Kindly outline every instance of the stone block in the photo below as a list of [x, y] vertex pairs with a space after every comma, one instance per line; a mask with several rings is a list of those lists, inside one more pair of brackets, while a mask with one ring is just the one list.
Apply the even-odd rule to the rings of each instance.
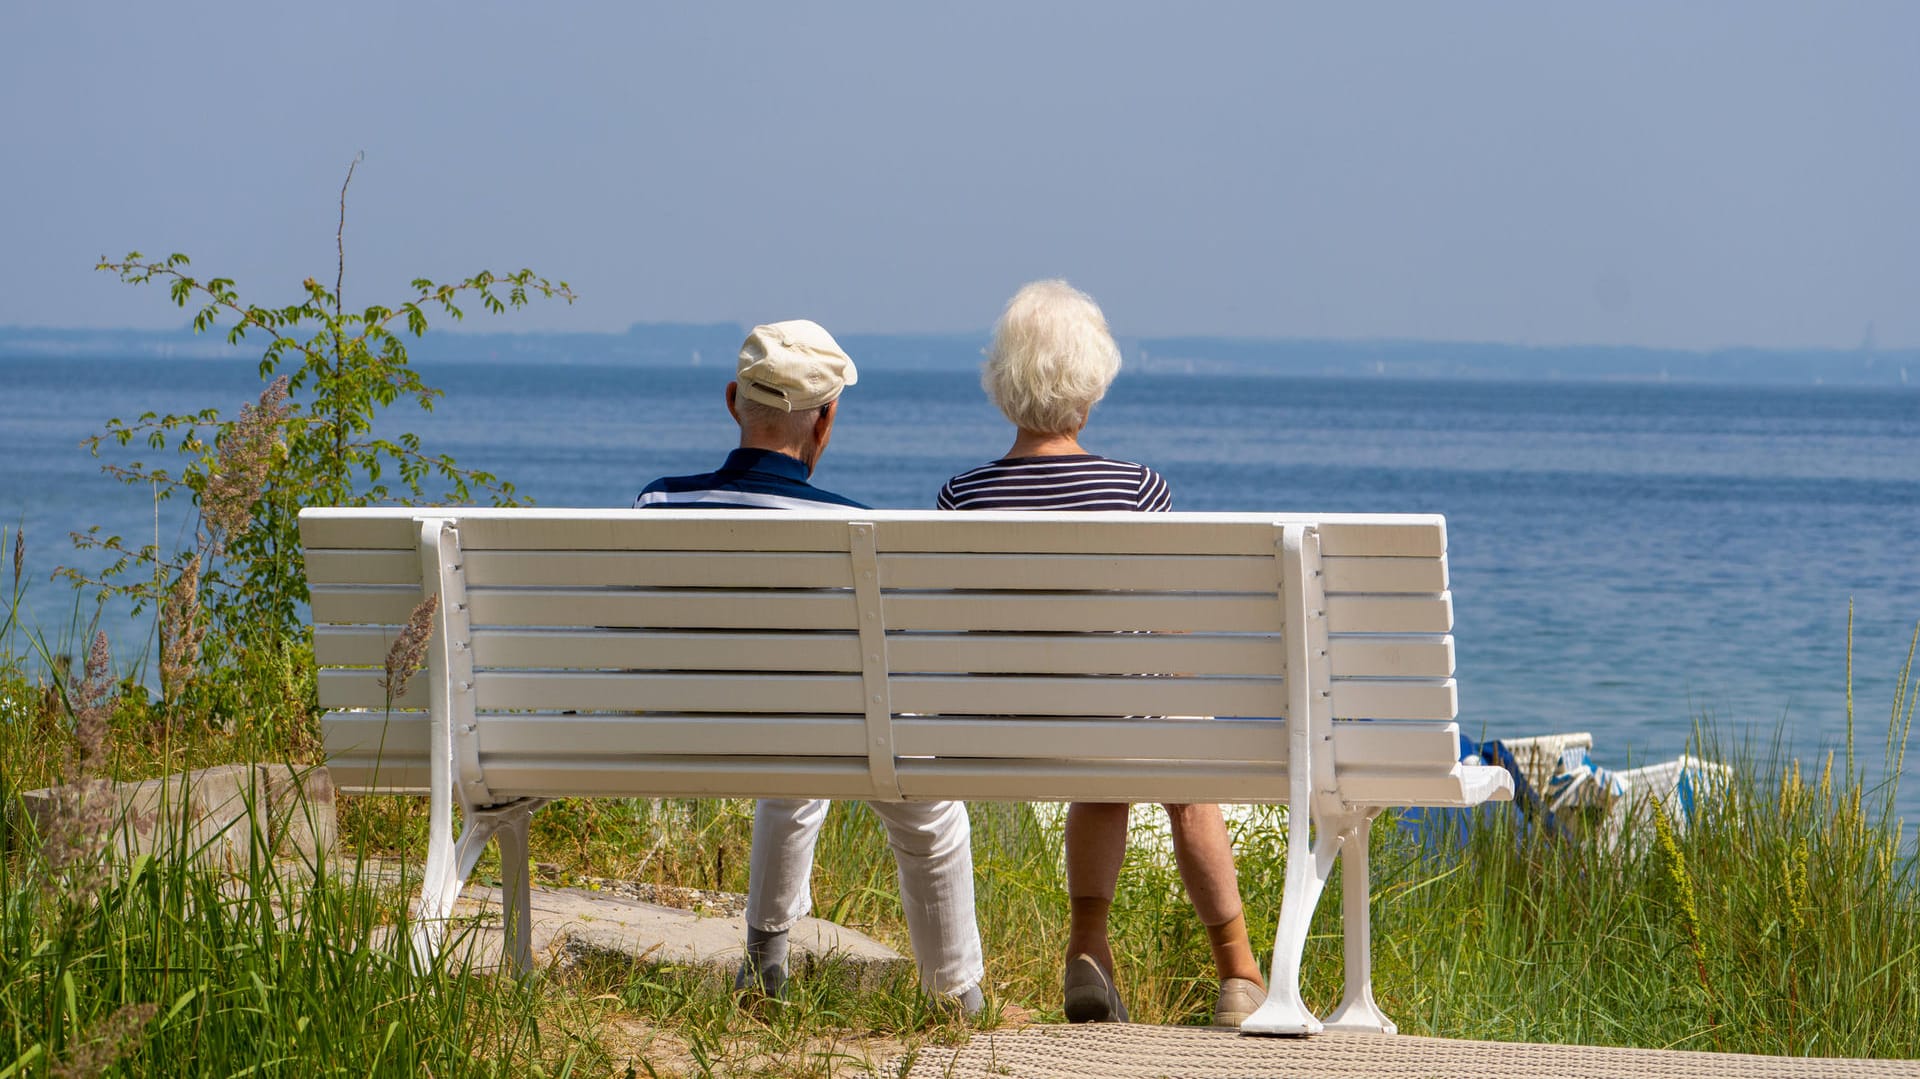
[[321, 767], [299, 768], [282, 764], [256, 764], [261, 802], [267, 807], [272, 856], [277, 859], [298, 859], [310, 868], [333, 851], [337, 838], [335, 790], [326, 769]]
[[22, 799], [30, 819], [42, 835], [84, 798], [98, 801], [94, 809], [106, 821], [102, 854], [124, 861], [142, 854], [165, 858], [184, 852], [203, 866], [233, 872], [244, 871], [252, 859], [298, 858], [309, 865], [332, 850], [336, 835], [334, 791], [324, 769], [298, 769], [283, 765], [231, 764], [135, 782], [73, 785], [27, 792]]

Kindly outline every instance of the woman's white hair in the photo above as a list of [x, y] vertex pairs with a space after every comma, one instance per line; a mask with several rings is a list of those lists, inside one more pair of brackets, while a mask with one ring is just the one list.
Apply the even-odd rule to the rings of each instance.
[[1121, 354], [1094, 299], [1061, 280], [1042, 280], [1025, 285], [1011, 298], [995, 327], [982, 376], [983, 389], [1004, 415], [1019, 428], [1046, 434], [1066, 434], [1079, 431], [1088, 410], [1103, 397], [1121, 367]]

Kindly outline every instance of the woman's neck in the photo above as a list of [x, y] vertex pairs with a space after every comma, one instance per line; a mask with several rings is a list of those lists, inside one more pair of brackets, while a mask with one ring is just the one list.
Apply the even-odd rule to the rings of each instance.
[[1008, 458], [1017, 458], [1074, 455], [1082, 455], [1087, 453], [1077, 441], [1077, 431], [1066, 433], [1046, 433], [1020, 428], [1013, 446], [1004, 456]]

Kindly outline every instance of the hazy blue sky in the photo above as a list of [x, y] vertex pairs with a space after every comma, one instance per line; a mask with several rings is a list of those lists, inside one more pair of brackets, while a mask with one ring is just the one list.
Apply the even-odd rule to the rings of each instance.
[[580, 303], [467, 323], [470, 328], [616, 330], [635, 320], [751, 322], [806, 315], [843, 331], [982, 330], [1019, 282], [1059, 274], [1094, 293], [1121, 333], [1421, 338], [1670, 345], [1854, 346], [1872, 323], [1880, 346], [1920, 346], [1920, 3], [1209, 5], [968, 2], [943, 5], [321, 3], [7, 4], [0, 17], [0, 325], [167, 326], [183, 321], [157, 290], [134, 291], [90, 270], [101, 253], [188, 251], [200, 271], [233, 276], [258, 300], [289, 300], [303, 276], [333, 277], [337, 187], [355, 152], [366, 151], [349, 196], [348, 303], [393, 300], [406, 279], [527, 265], [575, 284]]

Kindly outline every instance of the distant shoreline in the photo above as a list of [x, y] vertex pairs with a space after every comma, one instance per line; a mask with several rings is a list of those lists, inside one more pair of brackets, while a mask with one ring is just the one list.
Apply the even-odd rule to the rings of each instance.
[[[1470, 380], [1920, 387], [1920, 349], [1786, 350], [1735, 348], [1704, 351], [1592, 345], [1553, 346], [1397, 340], [1258, 339], [1192, 336], [1121, 339], [1129, 368], [1142, 373], [1165, 374]], [[518, 364], [668, 368], [725, 366], [745, 331], [729, 324], [646, 323], [620, 333], [467, 333], [439, 331], [405, 342], [415, 363]], [[55, 329], [0, 327], [0, 360], [156, 358], [205, 362], [257, 357], [265, 338], [228, 345], [219, 332]], [[987, 338], [964, 334], [844, 334], [839, 339], [862, 364], [876, 370], [962, 370], [977, 367]]]

